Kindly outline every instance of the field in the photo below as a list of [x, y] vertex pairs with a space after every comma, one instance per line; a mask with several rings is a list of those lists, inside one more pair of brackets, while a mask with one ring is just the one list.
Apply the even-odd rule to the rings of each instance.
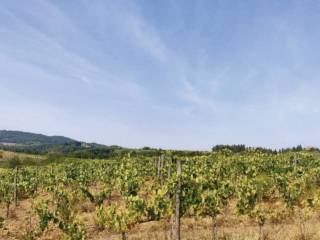
[[171, 239], [298, 239], [320, 239], [320, 162], [318, 151], [292, 151], [276, 152], [251, 149], [239, 152], [223, 149], [222, 150], [190, 156], [170, 151], [163, 151], [156, 156], [127, 155], [115, 158], [98, 160], [90, 159], [65, 159], [34, 155], [20, 154], [4, 152], [1, 162], [10, 162], [0, 169], [0, 239]]

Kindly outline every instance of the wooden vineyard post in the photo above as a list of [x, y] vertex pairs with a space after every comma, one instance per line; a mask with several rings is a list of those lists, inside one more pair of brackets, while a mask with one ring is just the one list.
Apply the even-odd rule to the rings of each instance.
[[164, 164], [164, 154], [162, 154], [158, 157], [157, 170], [157, 177], [160, 182], [161, 185], [163, 185], [163, 175], [162, 171]]
[[[173, 239], [174, 233], [174, 216], [172, 213], [170, 216], [170, 235], [169, 239]], [[170, 181], [172, 168], [173, 161], [173, 157], [171, 156], [170, 155], [169, 160], [168, 166], [167, 179], [169, 179]]]
[[173, 160], [172, 162], [172, 157], [169, 158], [168, 169], [167, 176], [169, 180], [171, 177], [171, 171]]
[[216, 240], [217, 238], [217, 226], [216, 217], [214, 213], [212, 216], [212, 240]]
[[175, 215], [175, 221], [176, 227], [175, 232], [176, 240], [180, 240], [181, 239], [180, 232], [180, 204], [181, 186], [181, 180], [180, 180], [182, 169], [181, 165], [181, 161], [179, 158], [177, 161], [177, 174], [178, 180], [176, 192]]
[[17, 179], [18, 171], [18, 167], [15, 167], [14, 180], [14, 206], [17, 207]]
[[162, 170], [164, 165], [164, 155], [163, 153], [160, 157], [160, 183], [162, 187], [164, 181], [163, 178], [163, 174]]
[[121, 239], [123, 240], [127, 240], [127, 236], [125, 232], [122, 232], [121, 235]]
[[157, 176], [158, 180], [160, 177], [160, 173], [161, 169], [160, 171], [161, 165], [161, 158], [159, 155], [157, 163]]
[[153, 164], [155, 169], [157, 168], [157, 158], [154, 158], [153, 160]]

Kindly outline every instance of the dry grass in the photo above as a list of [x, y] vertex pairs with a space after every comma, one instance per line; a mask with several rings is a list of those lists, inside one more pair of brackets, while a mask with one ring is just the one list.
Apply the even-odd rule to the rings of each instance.
[[1, 151], [3, 156], [2, 160], [10, 159], [11, 158], [16, 157], [25, 158], [40, 159], [44, 159], [45, 157], [46, 156], [38, 155], [24, 153], [20, 153], [5, 151]]
[[[318, 213], [313, 213], [306, 223], [306, 230], [304, 236], [301, 236], [300, 225], [298, 219], [290, 220], [277, 224], [266, 224], [263, 228], [264, 240], [315, 240], [320, 239], [320, 222]], [[239, 217], [233, 211], [229, 209], [218, 220], [218, 239], [225, 240], [259, 240], [259, 230], [257, 225], [249, 219], [245, 217]], [[30, 199], [20, 201], [16, 209], [12, 207], [10, 213], [10, 218], [5, 221], [4, 229], [0, 229], [0, 239], [23, 239], [23, 236], [30, 227], [34, 228], [37, 222], [37, 218], [33, 213], [31, 216], [31, 227], [29, 218], [32, 201]], [[149, 222], [138, 225], [128, 233], [128, 240], [134, 240], [142, 239], [151, 240], [170, 240], [170, 226], [167, 221], [163, 220], [158, 222]], [[108, 239], [112, 240], [121, 239], [121, 235], [108, 232], [107, 230], [99, 231], [95, 223], [94, 207], [88, 202], [84, 201], [76, 208], [79, 212], [77, 218], [85, 224], [87, 233], [87, 239], [96, 240]], [[197, 239], [202, 240], [211, 239], [210, 220], [208, 219], [182, 218], [182, 239], [187, 240]], [[59, 239], [62, 234], [56, 226], [50, 226], [40, 239]], [[5, 209], [3, 205], [0, 205], [0, 216], [5, 216]], [[49, 197], [42, 192], [37, 198], [43, 199]]]
[[[263, 230], [263, 240], [316, 240], [320, 239], [320, 223], [313, 220], [307, 223], [307, 232], [305, 236], [301, 236], [298, 224], [290, 224], [266, 225]], [[149, 240], [170, 240], [170, 233], [169, 228], [165, 223], [151, 222], [149, 223], [141, 224], [131, 231], [128, 235], [130, 240], [138, 240], [142, 239]], [[257, 226], [241, 224], [229, 227], [219, 226], [218, 239], [225, 240], [259, 240], [259, 232]], [[211, 240], [211, 232], [208, 220], [195, 221], [194, 219], [184, 219], [182, 226], [182, 239], [187, 240], [199, 239], [200, 240]], [[96, 235], [88, 236], [91, 239], [99, 240], [106, 239], [120, 240], [121, 239], [120, 235], [110, 235], [104, 232], [101, 232]]]

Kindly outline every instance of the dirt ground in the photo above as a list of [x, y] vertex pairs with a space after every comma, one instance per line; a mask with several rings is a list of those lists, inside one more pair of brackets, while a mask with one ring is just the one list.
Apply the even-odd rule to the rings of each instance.
[[[280, 223], [274, 224], [268, 223], [262, 228], [264, 240], [277, 240], [281, 239], [286, 240], [303, 240], [315, 240], [320, 239], [320, 219], [318, 213], [313, 213], [303, 227], [297, 218]], [[33, 212], [30, 212], [32, 201], [30, 199], [19, 201], [17, 208], [11, 207], [9, 219], [5, 220], [4, 226], [0, 231], [0, 240], [18, 239], [23, 239], [28, 229], [34, 229], [37, 223], [37, 218]], [[225, 211], [225, 213], [218, 218], [218, 239], [250, 240], [259, 240], [259, 229], [256, 223], [246, 217], [240, 217], [231, 211]], [[170, 226], [167, 221], [163, 220], [158, 222], [149, 222], [137, 225], [127, 233], [129, 240], [148, 239], [167, 240], [171, 239]], [[114, 240], [121, 239], [121, 235], [109, 232], [108, 230], [100, 231], [95, 224], [95, 219], [94, 206], [88, 202], [84, 202], [80, 207], [77, 218], [85, 224], [86, 228], [86, 239], [95, 240], [109, 239]], [[182, 239], [188, 240], [197, 239], [211, 239], [211, 223], [209, 219], [182, 218]], [[63, 234], [58, 228], [52, 225], [43, 235], [40, 239], [60, 239]], [[0, 210], [0, 216], [5, 216], [5, 208], [2, 203]], [[43, 198], [45, 196], [38, 196]]]

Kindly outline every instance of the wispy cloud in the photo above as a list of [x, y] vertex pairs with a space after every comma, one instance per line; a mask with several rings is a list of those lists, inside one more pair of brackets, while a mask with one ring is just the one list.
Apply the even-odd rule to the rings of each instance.
[[[62, 37], [60, 33], [52, 35], [52, 32], [48, 32], [27, 22], [19, 15], [11, 11], [5, 9], [6, 16], [11, 20], [14, 29], [8, 27], [4, 25], [2, 29], [3, 36], [0, 43], [2, 59], [8, 58], [3, 63], [2, 67], [15, 74], [14, 68], [19, 69], [23, 67], [24, 71], [28, 71], [32, 75], [37, 72], [41, 72], [47, 76], [43, 80], [47, 79], [48, 82], [52, 81], [72, 81], [77, 80], [88, 85], [88, 87], [97, 88], [103, 87], [110, 90], [113, 93], [118, 92], [121, 96], [125, 95], [128, 97], [141, 97], [144, 93], [143, 87], [125, 74], [108, 71], [93, 63], [85, 57], [70, 50], [63, 45], [63, 41], [58, 40]], [[33, 15], [33, 12], [27, 13], [33, 16], [39, 22], [46, 15], [54, 17], [54, 23], [60, 23], [66, 31], [72, 32], [76, 40], [80, 40], [83, 33], [75, 27], [65, 14], [52, 4], [46, 1], [36, 1], [35, 5], [41, 14], [37, 14]], [[14, 67], [7, 67], [15, 63]], [[17, 77], [15, 81], [21, 81]], [[46, 24], [53, 24], [52, 21]], [[6, 77], [12, 77], [12, 75]]]
[[128, 12], [126, 15], [126, 30], [129, 34], [134, 40], [134, 42], [153, 57], [163, 63], [169, 60], [168, 58], [170, 54], [170, 52], [167, 48], [164, 43], [158, 35], [154, 28], [151, 26], [137, 14], [132, 14], [132, 12]]

